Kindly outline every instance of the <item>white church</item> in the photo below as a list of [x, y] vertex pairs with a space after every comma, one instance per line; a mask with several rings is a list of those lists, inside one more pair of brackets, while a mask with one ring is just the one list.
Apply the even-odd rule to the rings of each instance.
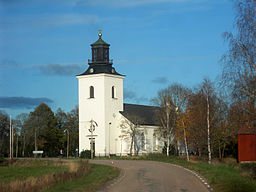
[[[83, 73], [76, 76], [79, 83], [79, 155], [81, 151], [93, 149], [95, 156], [108, 156], [113, 155], [115, 156], [130, 155], [131, 140], [134, 138], [134, 140], [132, 148], [132, 155], [139, 155], [148, 153], [161, 152], [163, 147], [164, 143], [160, 138], [158, 132], [158, 127], [155, 119], [157, 107], [140, 105], [129, 104], [123, 103], [123, 81], [125, 76], [118, 73], [113, 66], [113, 61], [109, 59], [109, 49], [110, 45], [102, 40], [102, 35], [100, 30], [99, 35], [99, 38], [95, 43], [91, 44], [92, 55], [92, 59], [88, 61], [88, 69]], [[131, 129], [132, 128], [136, 129], [134, 137], [130, 137]], [[133, 119], [139, 119], [139, 123]]]

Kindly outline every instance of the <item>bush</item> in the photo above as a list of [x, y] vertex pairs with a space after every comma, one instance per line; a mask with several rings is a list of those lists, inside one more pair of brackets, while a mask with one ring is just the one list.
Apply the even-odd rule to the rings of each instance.
[[89, 150], [84, 150], [86, 151], [82, 151], [80, 154], [80, 158], [90, 159], [91, 157], [91, 151]]

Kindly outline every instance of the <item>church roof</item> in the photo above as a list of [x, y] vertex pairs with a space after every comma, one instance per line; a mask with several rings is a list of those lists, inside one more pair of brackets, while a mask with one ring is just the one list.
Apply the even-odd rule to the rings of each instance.
[[109, 46], [111, 45], [107, 43], [100, 38], [97, 40], [97, 41], [90, 45], [93, 47], [98, 46], [105, 46], [103, 45], [108, 46]]
[[[83, 73], [76, 76], [80, 76], [87, 75], [99, 74], [103, 73], [115, 75], [125, 76], [123, 75], [122, 75], [116, 72], [116, 71], [112, 65], [93, 65], [95, 66], [91, 66]], [[92, 69], [94, 70], [91, 70]]]
[[132, 104], [128, 104], [124, 103], [124, 111], [119, 112], [124, 116], [131, 121], [133, 121], [134, 120], [130, 117], [136, 117], [140, 119], [142, 123], [140, 124], [145, 125], [154, 126], [158, 126], [156, 115], [158, 108], [158, 107], [153, 106], [149, 106]]

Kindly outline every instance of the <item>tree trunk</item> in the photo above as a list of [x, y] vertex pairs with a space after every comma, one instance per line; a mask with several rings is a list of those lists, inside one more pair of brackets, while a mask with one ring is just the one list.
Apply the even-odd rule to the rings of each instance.
[[34, 137], [35, 147], [35, 151], [37, 151], [37, 138], [35, 137], [37, 137], [36, 133], [36, 129], [34, 135], [35, 139]]
[[206, 97], [207, 101], [207, 130], [208, 144], [208, 156], [209, 160], [208, 158], [208, 163], [211, 164], [211, 153], [210, 138], [210, 124], [209, 115], [210, 111], [209, 107], [210, 109], [209, 104], [209, 95], [207, 92], [207, 99]]
[[134, 140], [134, 136], [132, 136], [131, 140], [130, 153], [131, 157], [132, 156], [133, 146]]
[[186, 132], [184, 124], [184, 121], [182, 120], [183, 127], [184, 135], [185, 151], [186, 150], [187, 161], [190, 161], [189, 157], [188, 148], [186, 136]]
[[121, 140], [121, 152], [120, 156], [122, 157], [122, 137]]
[[166, 146], [167, 151], [166, 152], [167, 156], [169, 156], [169, 152], [170, 138], [169, 123], [169, 110], [168, 105], [166, 105], [167, 109], [166, 107], [166, 121], [167, 135], [167, 148]]
[[22, 155], [24, 158], [25, 154], [25, 132], [24, 134], [23, 147]]
[[223, 159], [222, 158], [221, 145], [219, 140], [218, 144], [219, 154], [219, 159]]
[[170, 138], [168, 134], [167, 141], [167, 147], [166, 148], [167, 152], [167, 156], [169, 156], [169, 152]]
[[226, 144], [223, 144], [222, 157], [223, 159], [224, 157], [224, 156]]

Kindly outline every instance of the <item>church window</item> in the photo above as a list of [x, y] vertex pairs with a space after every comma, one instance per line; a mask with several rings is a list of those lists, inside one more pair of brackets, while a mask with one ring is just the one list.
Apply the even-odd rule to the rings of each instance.
[[97, 49], [94, 49], [93, 52], [93, 61], [96, 61], [97, 57]]
[[89, 90], [90, 94], [90, 98], [94, 98], [94, 87], [92, 86], [90, 86]]
[[108, 57], [108, 49], [104, 49], [104, 60], [107, 61]]
[[112, 86], [112, 98], [116, 98], [116, 90], [115, 86]]

